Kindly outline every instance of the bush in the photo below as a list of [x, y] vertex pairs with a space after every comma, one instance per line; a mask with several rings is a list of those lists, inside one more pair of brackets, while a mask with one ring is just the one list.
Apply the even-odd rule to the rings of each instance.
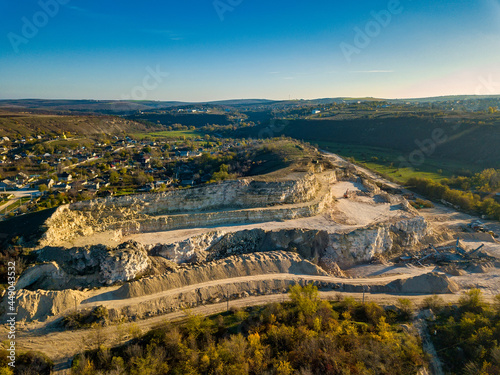
[[436, 295], [431, 296], [427, 297], [423, 300], [422, 307], [424, 309], [431, 309], [434, 313], [441, 311], [444, 305], [444, 301], [443, 298]]
[[480, 313], [485, 309], [486, 305], [483, 299], [481, 289], [471, 289], [465, 293], [459, 300], [459, 307], [465, 312]]
[[16, 358], [15, 368], [14, 373], [7, 365], [8, 362], [7, 357], [7, 351], [2, 351], [0, 354], [0, 374], [3, 375], [15, 374], [32, 375], [50, 375], [54, 365], [53, 361], [44, 354], [39, 352], [31, 351], [19, 353]]
[[98, 306], [93, 309], [89, 311], [80, 311], [71, 313], [62, 320], [63, 326], [68, 329], [77, 329], [90, 328], [94, 324], [98, 324], [102, 326], [106, 325], [108, 321], [109, 314], [107, 308], [103, 306]]
[[410, 299], [403, 298], [399, 298], [397, 302], [397, 305], [399, 309], [400, 315], [400, 316], [403, 320], [407, 320], [411, 318], [412, 317], [414, 308], [413, 309], [413, 304]]
[[467, 211], [475, 211], [479, 213], [487, 215], [493, 219], [500, 220], [500, 204], [492, 199], [485, 199], [483, 202], [478, 194], [474, 194], [470, 191], [466, 191], [451, 189], [449, 186], [427, 179], [412, 177], [406, 183], [417, 192], [434, 200], [444, 200]]

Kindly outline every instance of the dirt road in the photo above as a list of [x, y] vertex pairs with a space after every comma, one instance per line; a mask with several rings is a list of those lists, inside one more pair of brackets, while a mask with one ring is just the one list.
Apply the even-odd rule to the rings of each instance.
[[[70, 361], [73, 356], [85, 349], [85, 342], [95, 338], [96, 332], [92, 330], [64, 331], [57, 331], [49, 326], [42, 330], [19, 332], [17, 344], [20, 350], [33, 350], [43, 352], [53, 359], [56, 365], [55, 374], [69, 374]], [[180, 311], [139, 321], [135, 323], [125, 323], [119, 326], [114, 325], [103, 328], [100, 334], [106, 338], [104, 344], [108, 347], [117, 345], [130, 339], [129, 329], [133, 327], [139, 328], [144, 332], [167, 321], [178, 321], [186, 318], [188, 314], [197, 314], [206, 316], [226, 311], [228, 303], [221, 303], [197, 307], [187, 311]], [[229, 308], [241, 308], [277, 302], [283, 302], [289, 299], [287, 294], [275, 294], [275, 295], [251, 297], [230, 301]], [[398, 296], [383, 294], [365, 294], [365, 301], [371, 301], [387, 305], [394, 304]], [[359, 301], [363, 300], [363, 293], [340, 293], [335, 291], [319, 292], [322, 299], [334, 300], [340, 296], [345, 297], [352, 297]], [[420, 304], [426, 296], [405, 296], [416, 305]], [[453, 303], [458, 301], [459, 295], [443, 295], [444, 301]]]
[[[241, 277], [212, 281], [169, 290], [159, 293], [124, 300], [118, 299], [112, 299], [104, 301], [94, 301], [80, 304], [81, 308], [86, 308], [99, 305], [116, 308], [134, 305], [170, 295], [178, 295], [198, 291], [196, 290], [217, 285], [227, 285], [252, 281], [281, 280], [289, 280], [295, 282], [304, 282], [325, 281], [335, 283], [346, 283], [352, 285], [363, 285], [386, 284], [397, 279], [404, 279], [428, 272], [432, 269], [422, 268], [405, 274], [392, 274], [379, 277], [369, 277], [349, 279], [325, 276], [315, 276], [288, 274], [272, 274]], [[32, 350], [44, 352], [57, 363], [58, 371], [67, 368], [70, 359], [84, 348], [84, 340], [91, 340], [95, 332], [91, 330], [61, 331], [55, 319], [51, 319], [46, 322], [33, 325], [29, 328], [19, 332], [17, 339], [18, 348], [22, 350]], [[123, 337], [119, 340], [120, 332], [128, 332], [131, 327], [136, 326], [145, 331], [166, 320], [178, 320], [186, 317], [186, 312], [179, 311], [132, 323], [126, 323], [120, 326], [113, 326], [105, 327], [101, 333], [106, 339], [106, 346], [116, 345], [123, 341]], [[238, 308], [286, 300], [287, 294], [251, 297], [230, 301], [230, 306]], [[193, 308], [191, 312], [195, 314], [210, 315], [227, 309], [227, 302]], [[397, 297], [383, 294], [375, 294], [366, 296], [371, 300], [393, 304]], [[330, 292], [321, 292], [322, 298], [335, 298], [340, 292], [332, 291]], [[343, 295], [350, 295], [363, 298], [362, 296], [354, 293], [343, 293]], [[420, 300], [421, 296], [413, 299]]]
[[79, 307], [84, 308], [102, 305], [106, 307], [119, 308], [158, 299], [163, 297], [189, 293], [201, 289], [208, 288], [214, 286], [220, 286], [243, 283], [273, 280], [282, 280], [291, 281], [297, 283], [301, 282], [308, 283], [319, 281], [333, 283], [338, 283], [352, 285], [383, 285], [398, 279], [405, 279], [431, 272], [434, 267], [426, 267], [424, 268], [414, 268], [412, 273], [384, 275], [379, 277], [355, 278], [344, 278], [325, 276], [320, 276], [298, 275], [286, 273], [280, 274], [271, 274], [248, 276], [225, 279], [214, 280], [209, 282], [195, 284], [183, 287], [168, 290], [158, 293], [132, 298], [124, 299], [114, 298], [112, 293], [103, 293], [103, 299], [98, 295], [88, 299], [88, 302], [82, 302]]

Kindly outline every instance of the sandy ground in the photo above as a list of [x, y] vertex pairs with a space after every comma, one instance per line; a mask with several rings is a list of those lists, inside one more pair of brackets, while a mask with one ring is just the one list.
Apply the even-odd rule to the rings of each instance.
[[[376, 285], [385, 284], [398, 279], [403, 279], [431, 272], [433, 268], [410, 268], [405, 272], [387, 272], [383, 274], [349, 279], [324, 276], [315, 276], [288, 274], [275, 274], [259, 275], [226, 279], [197, 284], [169, 290], [159, 293], [123, 300], [118, 299], [83, 303], [78, 307], [85, 308], [101, 305], [115, 308], [138, 304], [170, 295], [176, 295], [193, 292], [199, 289], [217, 285], [226, 285], [251, 281], [274, 280], [311, 281], [323, 281], [343, 283], [354, 285]], [[56, 319], [52, 318], [46, 321], [18, 327], [17, 348], [23, 350], [31, 350], [42, 351], [55, 361], [57, 373], [62, 374], [69, 366], [71, 358], [85, 347], [85, 340], [91, 340], [95, 332], [91, 330], [61, 331], [55, 324]], [[132, 325], [136, 325], [145, 331], [164, 321], [181, 319], [186, 317], [186, 312], [176, 312], [157, 317], [139, 321], [135, 323], [128, 323], [118, 326], [111, 326], [104, 328], [102, 333], [106, 340], [106, 345], [117, 345], [127, 339], [119, 339], [119, 330], [127, 331]], [[272, 302], [279, 302], [289, 299], [286, 294], [252, 297], [231, 301], [229, 306], [238, 308]], [[223, 311], [227, 308], [227, 302], [203, 306], [191, 309], [191, 313], [207, 315]], [[394, 304], [399, 297], [382, 294], [367, 294], [364, 299], [386, 304]], [[333, 299], [340, 295], [351, 295], [361, 299], [363, 294], [331, 292], [321, 292], [322, 298]], [[409, 296], [417, 303], [422, 300], [422, 296]], [[443, 298], [455, 300], [455, 295], [447, 295]], [[90, 293], [99, 300], [99, 292]], [[110, 288], [104, 288], [101, 293], [109, 292]]]
[[421, 274], [436, 271], [436, 266], [417, 267], [410, 265], [399, 266], [392, 263], [387, 263], [385, 264], [369, 264], [356, 266], [346, 270], [345, 271], [349, 276], [360, 278], [387, 277], [397, 275], [401, 278], [413, 277]]
[[426, 267], [424, 268], [415, 268], [410, 272], [400, 274], [396, 273], [379, 275], [378, 277], [369, 277], [348, 279], [344, 278], [325, 276], [320, 276], [298, 275], [286, 273], [268, 275], [270, 274], [239, 277], [235, 278], [214, 280], [209, 282], [195, 284], [179, 288], [167, 290], [160, 293], [147, 295], [135, 298], [121, 299], [114, 299], [100, 300], [99, 295], [94, 295], [93, 298], [89, 298], [87, 303], [82, 302], [80, 306], [84, 308], [102, 305], [108, 307], [118, 308], [158, 299], [162, 297], [187, 293], [212, 286], [221, 286], [238, 283], [246, 283], [252, 281], [279, 280], [289, 280], [297, 283], [300, 281], [308, 282], [321, 281], [335, 283], [343, 283], [351, 285], [382, 285], [398, 279], [404, 279], [424, 274], [433, 270]]
[[[275, 274], [263, 274], [233, 278], [219, 279], [207, 282], [193, 284], [182, 287], [165, 290], [159, 293], [149, 294], [138, 297], [123, 299], [114, 295], [114, 292], [120, 288], [119, 286], [106, 287], [86, 291], [84, 300], [78, 304], [78, 310], [86, 309], [98, 306], [104, 306], [110, 308], [122, 308], [128, 306], [132, 306], [170, 296], [174, 296], [187, 293], [195, 292], [200, 289], [208, 288], [214, 286], [220, 286], [229, 285], [237, 283], [245, 283], [259, 281], [282, 280], [291, 281], [295, 283], [320, 281], [334, 283], [342, 283], [348, 285], [385, 285], [392, 281], [399, 279], [404, 279], [417, 276], [434, 271], [434, 267], [423, 267], [401, 268], [393, 267], [393, 273], [379, 267], [379, 270], [363, 275], [362, 272], [358, 272], [356, 277], [345, 278], [326, 276], [316, 276], [285, 273]], [[57, 321], [62, 315], [57, 316], [53, 316], [42, 322], [23, 323], [18, 326], [34, 331], [44, 330], [48, 327], [51, 327], [53, 322]]]
[[[419, 267], [411, 265], [400, 266], [389, 263], [385, 265], [361, 265], [344, 271], [349, 275], [361, 278], [372, 277], [378, 276], [384, 278], [393, 275], [400, 275], [396, 278], [403, 278], [415, 276], [424, 270], [427, 272], [437, 271], [435, 272], [442, 272], [441, 268], [435, 265], [423, 267]], [[489, 267], [486, 273], [478, 273], [465, 270], [466, 274], [462, 276], [455, 276], [448, 274], [446, 275], [463, 290], [474, 288], [480, 288], [485, 296], [492, 297], [500, 294], [500, 269], [495, 267]], [[496, 251], [500, 250], [500, 245], [496, 245]]]

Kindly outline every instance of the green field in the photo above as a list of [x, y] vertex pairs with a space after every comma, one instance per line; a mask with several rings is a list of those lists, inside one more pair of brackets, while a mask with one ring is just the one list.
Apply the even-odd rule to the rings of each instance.
[[413, 177], [428, 178], [437, 181], [457, 175], [457, 173], [465, 169], [475, 173], [481, 170], [477, 165], [473, 165], [455, 162], [451, 161], [437, 160], [430, 158], [426, 158], [425, 162], [420, 166], [413, 169], [409, 168], [399, 168], [400, 162], [397, 160], [401, 157], [408, 158], [403, 152], [374, 147], [355, 145], [349, 145], [330, 142], [316, 142], [320, 148], [336, 153], [345, 158], [354, 158], [356, 163], [364, 166], [399, 183], [405, 183], [409, 178]]
[[182, 131], [164, 131], [148, 133], [137, 133], [132, 135], [136, 138], [143, 139], [148, 137], [151, 138], [158, 138], [181, 139], [189, 139], [198, 138], [203, 136], [203, 134], [199, 132], [190, 130]]

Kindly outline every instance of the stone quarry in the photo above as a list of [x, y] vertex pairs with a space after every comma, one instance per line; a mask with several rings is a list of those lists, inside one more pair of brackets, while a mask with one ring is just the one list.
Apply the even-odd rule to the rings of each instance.
[[[33, 252], [37, 263], [25, 270], [18, 280], [19, 320], [27, 323], [57, 319], [76, 309], [88, 309], [100, 305], [107, 307], [112, 318], [117, 320], [142, 318], [227, 299], [286, 292], [295, 283], [314, 283], [323, 289], [359, 293], [427, 294], [442, 293], [456, 293], [462, 286], [454, 282], [451, 267], [398, 269], [389, 263], [389, 259], [414, 251], [438, 239], [450, 239], [448, 234], [436, 228], [431, 221], [411, 207], [401, 195], [352, 168], [321, 169], [316, 171], [290, 172], [278, 179], [250, 178], [167, 192], [107, 198], [71, 204], [59, 208], [44, 224], [44, 233]], [[360, 278], [361, 268], [370, 264], [379, 270]], [[488, 272], [489, 268], [479, 264], [480, 272]]]
[[296, 218], [313, 216], [321, 213], [334, 202], [328, 191], [328, 186], [336, 180], [336, 174], [331, 171], [320, 173], [296, 173], [281, 181], [270, 182], [247, 179], [217, 183], [190, 189], [176, 190], [164, 193], [127, 196], [98, 199], [61, 206], [45, 223], [45, 233], [39, 244], [46, 246], [60, 245], [78, 237], [91, 235], [96, 232], [115, 231], [121, 235], [133, 233], [140, 233], [203, 226], [243, 223], [263, 222], [277, 220], [288, 220]]

